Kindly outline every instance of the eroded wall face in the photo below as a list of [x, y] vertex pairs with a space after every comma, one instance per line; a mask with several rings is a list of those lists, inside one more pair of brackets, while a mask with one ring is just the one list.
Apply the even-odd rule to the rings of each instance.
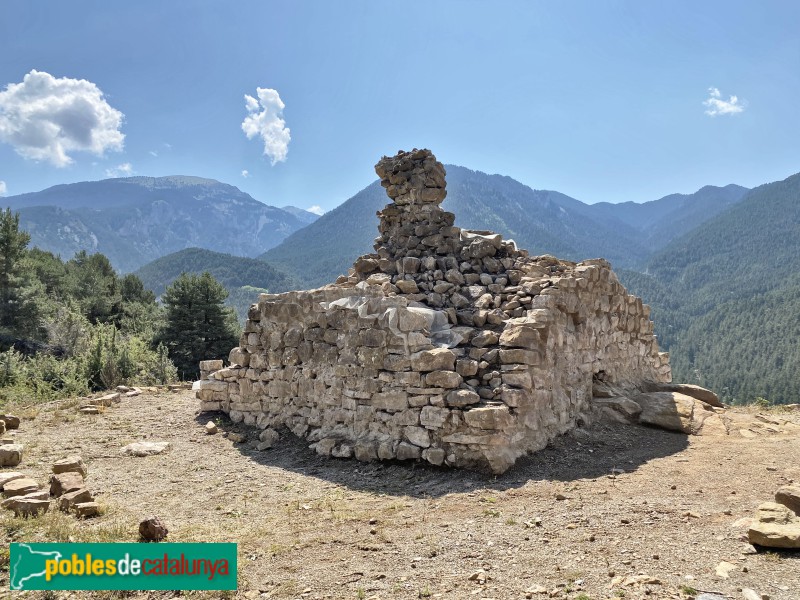
[[453, 216], [437, 206], [444, 198], [444, 169], [427, 150], [381, 160], [376, 169], [393, 201], [382, 212], [375, 254], [358, 258], [349, 276], [318, 290], [261, 296], [251, 310], [240, 345], [231, 352], [229, 369], [203, 362], [199, 394], [203, 410], [225, 410], [232, 419], [265, 428], [285, 427], [308, 440], [320, 454], [364, 460], [423, 459], [434, 464], [505, 471], [520, 455], [537, 450], [587, 417], [593, 377], [632, 387], [643, 381], [670, 381], [669, 357], [658, 351], [648, 308], [621, 286], [605, 260], [568, 263], [548, 256], [532, 258], [494, 233], [464, 231], [453, 225]]

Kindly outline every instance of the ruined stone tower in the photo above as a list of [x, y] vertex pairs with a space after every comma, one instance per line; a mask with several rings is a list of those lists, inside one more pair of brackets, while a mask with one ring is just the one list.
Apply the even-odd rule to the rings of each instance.
[[380, 159], [375, 169], [391, 201], [381, 212], [374, 254], [359, 257], [348, 275], [318, 290], [261, 295], [251, 309], [239, 347], [231, 350], [229, 368], [209, 361], [201, 365], [203, 376], [198, 393], [203, 410], [227, 412], [233, 420], [268, 428], [285, 427], [308, 440], [319, 454], [363, 460], [421, 459], [437, 465], [487, 467], [497, 473], [507, 470], [519, 456], [544, 448], [549, 441], [587, 419], [594, 381], [631, 389], [671, 379], [667, 354], [659, 353], [647, 307], [620, 284], [605, 259], [588, 260], [577, 264], [547, 256], [533, 257], [496, 233], [456, 228], [454, 215], [439, 207], [446, 195], [445, 170], [429, 150], [415, 150]]

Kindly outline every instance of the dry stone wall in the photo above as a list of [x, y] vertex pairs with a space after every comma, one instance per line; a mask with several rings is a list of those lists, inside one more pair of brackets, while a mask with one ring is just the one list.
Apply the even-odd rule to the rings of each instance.
[[380, 235], [375, 242], [375, 253], [358, 258], [348, 275], [321, 289], [262, 295], [251, 308], [239, 346], [231, 351], [227, 369], [211, 360], [200, 363], [203, 377], [198, 390], [202, 410], [227, 412], [232, 419], [266, 429], [284, 427], [307, 439], [319, 454], [363, 460], [422, 459], [438, 466], [487, 467], [498, 474], [511, 466], [518, 457], [546, 446], [549, 441], [589, 418], [593, 383], [601, 381], [623, 388], [671, 380], [668, 355], [659, 352], [647, 306], [626, 291], [604, 259], [574, 263], [547, 256], [533, 257], [496, 233], [455, 228], [453, 215], [439, 207], [446, 195], [445, 170], [429, 150], [416, 150], [382, 158], [375, 169], [392, 202], [378, 213]]

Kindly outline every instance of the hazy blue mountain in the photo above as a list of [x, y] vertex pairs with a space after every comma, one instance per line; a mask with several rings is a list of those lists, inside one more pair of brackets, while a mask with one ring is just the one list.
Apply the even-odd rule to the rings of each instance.
[[664, 247], [672, 240], [686, 233], [740, 201], [749, 190], [741, 186], [731, 184], [723, 187], [706, 186], [692, 194], [672, 194], [657, 200], [642, 203], [628, 202], [615, 204], [607, 203], [598, 203], [589, 206], [589, 214], [597, 218], [611, 218], [622, 222], [636, 229], [643, 236], [642, 240], [650, 252]]
[[320, 215], [311, 212], [300, 208], [289, 205], [281, 207], [281, 209], [297, 217], [301, 221], [306, 224], [312, 223], [319, 218]]
[[20, 212], [22, 227], [31, 233], [32, 245], [61, 254], [66, 259], [81, 249], [105, 254], [120, 271], [131, 271], [154, 259], [187, 247], [201, 247], [242, 256], [255, 256], [276, 245], [291, 233], [306, 225], [311, 217], [297, 214], [260, 202], [235, 187], [212, 180], [196, 177], [174, 176], [170, 177], [132, 177], [54, 186], [42, 191], [3, 198], [2, 204]]

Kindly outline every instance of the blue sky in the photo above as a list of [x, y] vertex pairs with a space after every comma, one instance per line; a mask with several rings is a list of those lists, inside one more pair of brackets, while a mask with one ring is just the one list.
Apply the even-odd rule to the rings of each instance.
[[339, 0], [335, 2], [83, 1], [79, 2], [2, 0], [0, 10], [0, 192], [10, 195], [75, 181], [101, 179], [111, 174], [205, 176], [233, 184], [268, 204], [331, 209], [374, 180], [373, 165], [381, 155], [415, 147], [430, 147], [441, 161], [510, 176], [534, 188], [557, 190], [586, 202], [648, 201], [675, 192], [690, 193], [706, 184], [755, 186], [800, 172], [800, 34], [800, 2], [754, 2], [438, 1], [411, 3]]

